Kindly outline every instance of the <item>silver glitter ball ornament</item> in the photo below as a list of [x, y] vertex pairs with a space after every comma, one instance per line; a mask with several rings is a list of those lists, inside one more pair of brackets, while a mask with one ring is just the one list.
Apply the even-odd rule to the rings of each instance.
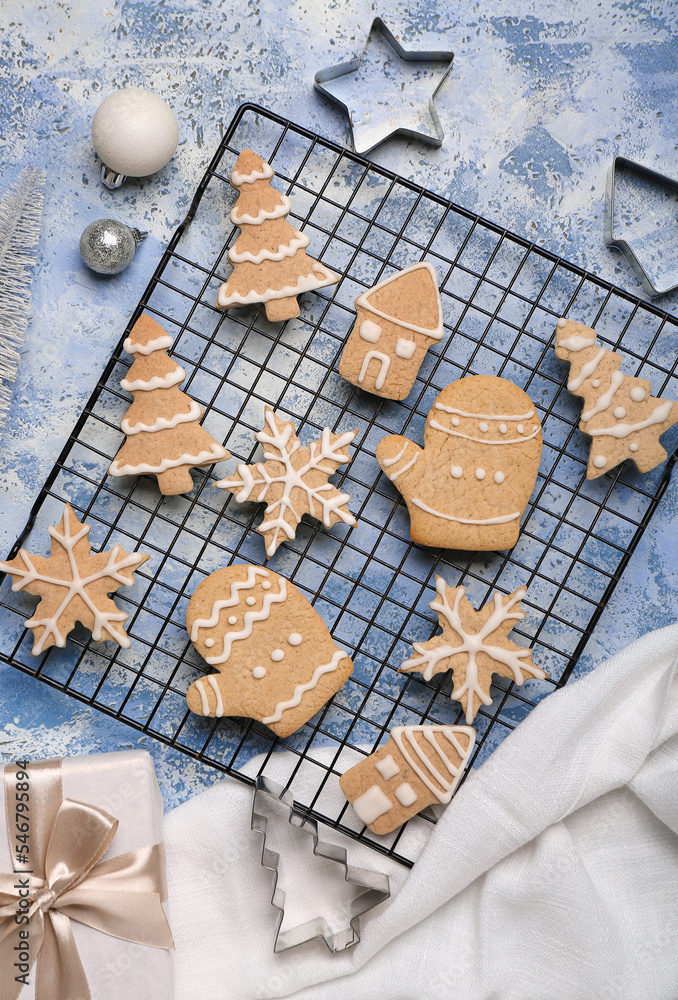
[[84, 231], [80, 239], [80, 251], [83, 262], [92, 270], [100, 274], [116, 274], [124, 270], [134, 258], [137, 247], [148, 234], [111, 219], [101, 219], [91, 223]]

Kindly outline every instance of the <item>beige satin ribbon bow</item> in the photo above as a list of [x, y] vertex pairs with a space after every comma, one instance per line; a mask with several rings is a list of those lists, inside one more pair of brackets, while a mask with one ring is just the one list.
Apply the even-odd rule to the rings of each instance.
[[[118, 825], [118, 820], [97, 807], [67, 799], [61, 802], [49, 834], [47, 845], [32, 851], [34, 875], [0, 872], [0, 1000], [15, 1000], [24, 986], [15, 980], [21, 947], [27, 939], [30, 965], [37, 959], [36, 1000], [91, 1000], [90, 990], [71, 927], [72, 919], [115, 937], [156, 948], [173, 949], [172, 937], [161, 902], [164, 897], [164, 850], [162, 844], [143, 847], [99, 863], [114, 838]], [[36, 861], [44, 857], [44, 870], [41, 875], [35, 874]], [[29, 922], [18, 924], [15, 918], [21, 912], [27, 912]], [[28, 908], [22, 911], [19, 904], [21, 899], [28, 900]], [[21, 930], [30, 932], [28, 939], [20, 937]]]

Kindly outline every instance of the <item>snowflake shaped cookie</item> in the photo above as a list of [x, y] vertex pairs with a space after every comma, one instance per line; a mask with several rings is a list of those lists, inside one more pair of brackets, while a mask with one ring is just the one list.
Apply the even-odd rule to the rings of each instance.
[[252, 465], [238, 464], [235, 477], [219, 481], [214, 485], [233, 493], [238, 504], [247, 501], [267, 503], [263, 521], [257, 530], [265, 539], [267, 557], [271, 557], [285, 539], [293, 539], [302, 516], [306, 513], [322, 521], [327, 528], [340, 521], [351, 526], [357, 522], [347, 507], [350, 496], [337, 490], [328, 480], [339, 466], [350, 461], [350, 456], [342, 451], [358, 433], [353, 431], [337, 435], [324, 428], [320, 439], [303, 448], [296, 435], [294, 424], [279, 419], [270, 408], [266, 408], [264, 428], [255, 436], [264, 447], [265, 462]]
[[60, 526], [47, 529], [52, 539], [50, 557], [32, 556], [23, 547], [12, 561], [0, 562], [0, 571], [11, 574], [13, 591], [23, 590], [40, 597], [39, 612], [25, 623], [34, 633], [33, 655], [38, 655], [53, 645], [64, 648], [67, 636], [78, 621], [90, 629], [95, 641], [113, 640], [126, 649], [130, 647], [130, 641], [122, 625], [129, 615], [119, 609], [108, 595], [120, 587], [134, 585], [134, 571], [150, 557], [140, 553], [126, 554], [119, 544], [108, 552], [92, 554], [87, 536], [91, 527], [80, 522], [67, 502]]
[[493, 600], [476, 611], [465, 596], [465, 587], [450, 588], [441, 576], [436, 576], [437, 597], [428, 606], [437, 613], [443, 633], [426, 642], [412, 644], [416, 655], [403, 662], [400, 669], [404, 672], [418, 671], [428, 680], [435, 674], [452, 669], [455, 684], [451, 697], [461, 703], [465, 711], [466, 723], [472, 722], [481, 704], [489, 705], [493, 702], [489, 694], [492, 674], [508, 677], [518, 686], [528, 679], [545, 679], [547, 674], [533, 663], [531, 649], [521, 647], [507, 638], [515, 621], [525, 619], [525, 613], [520, 608], [520, 602], [527, 592], [523, 587], [507, 597], [495, 592]]

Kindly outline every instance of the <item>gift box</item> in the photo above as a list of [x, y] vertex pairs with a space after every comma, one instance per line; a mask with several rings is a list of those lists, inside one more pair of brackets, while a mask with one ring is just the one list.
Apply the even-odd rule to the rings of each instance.
[[44, 761], [18, 761], [4, 767], [0, 806], [0, 1000], [128, 1000], [137, 996], [149, 1000], [172, 1000], [174, 993], [173, 943], [167, 917], [165, 859], [162, 837], [162, 800], [149, 753], [134, 750]]

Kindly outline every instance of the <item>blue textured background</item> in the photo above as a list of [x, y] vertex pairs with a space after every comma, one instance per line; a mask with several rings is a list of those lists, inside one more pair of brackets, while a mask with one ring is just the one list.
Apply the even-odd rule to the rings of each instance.
[[[262, 103], [341, 143], [349, 140], [346, 118], [311, 89], [315, 70], [357, 55], [377, 12], [408, 47], [453, 49], [456, 62], [436, 102], [446, 137], [440, 150], [396, 139], [371, 154], [376, 161], [635, 292], [639, 287], [626, 262], [602, 243], [605, 172], [617, 152], [678, 177], [678, 13], [673, 5], [634, 0], [597, 6], [590, 2], [510, 4], [489, 0], [481, 6], [424, 3], [404, 9], [390, 0], [381, 5], [257, 0], [109, 3], [81, 0], [59, 5], [5, 0], [0, 11], [0, 179], [3, 192], [29, 162], [48, 169], [44, 222], [32, 297], [33, 311], [10, 417], [0, 433], [0, 553], [7, 552], [138, 299], [236, 107], [245, 100]], [[12, 669], [0, 665], [0, 751], [9, 756], [51, 756], [143, 745], [153, 753], [166, 805], [176, 804], [214, 777], [212, 773]], [[670, 487], [599, 624], [578, 669], [583, 672], [638, 635], [676, 620], [678, 482]], [[118, 87], [130, 85], [152, 87], [171, 104], [179, 119], [180, 143], [176, 156], [160, 174], [111, 192], [99, 185], [97, 162], [90, 144], [90, 121], [100, 101]], [[119, 276], [103, 280], [84, 269], [78, 254], [79, 235], [89, 222], [108, 215], [150, 232], [131, 268]], [[678, 294], [659, 300], [668, 311], [677, 314]]]

